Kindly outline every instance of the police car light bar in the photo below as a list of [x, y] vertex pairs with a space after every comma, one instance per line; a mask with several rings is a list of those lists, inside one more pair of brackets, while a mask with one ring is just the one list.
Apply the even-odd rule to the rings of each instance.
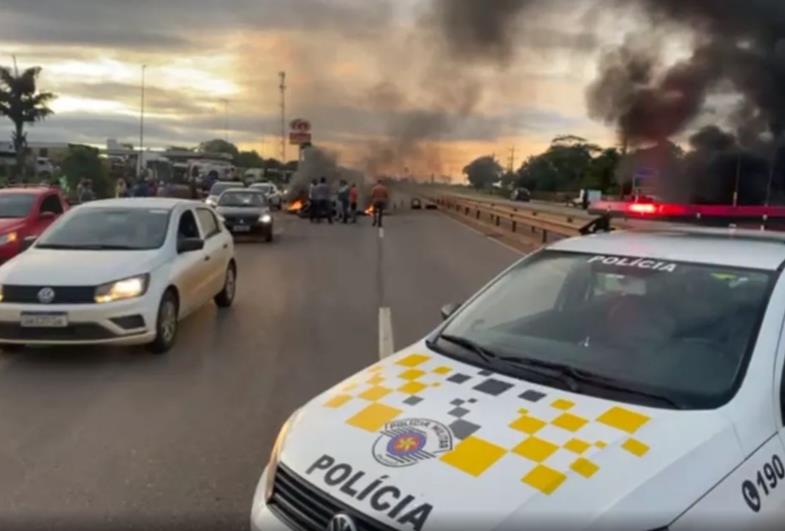
[[780, 229], [785, 229], [785, 206], [743, 206], [721, 205], [696, 205], [672, 203], [605, 201], [599, 201], [592, 204], [589, 209], [589, 213], [609, 218], [625, 218], [658, 221], [656, 220], [693, 223], [717, 226], [749, 225], [753, 224], [763, 229], [775, 225]]

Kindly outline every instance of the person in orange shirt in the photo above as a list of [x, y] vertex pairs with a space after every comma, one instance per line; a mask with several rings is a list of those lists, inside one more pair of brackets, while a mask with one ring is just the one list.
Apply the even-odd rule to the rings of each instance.
[[372, 188], [371, 197], [373, 208], [373, 226], [378, 226], [381, 228], [383, 225], [383, 213], [389, 199], [389, 194], [388, 190], [381, 180], [378, 180], [376, 185]]
[[357, 219], [358, 192], [357, 185], [354, 182], [349, 189], [349, 204], [352, 222], [352, 223], [356, 223]]

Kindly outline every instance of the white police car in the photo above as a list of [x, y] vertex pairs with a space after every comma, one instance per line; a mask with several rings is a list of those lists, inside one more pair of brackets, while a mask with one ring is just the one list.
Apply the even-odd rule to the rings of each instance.
[[456, 311], [428, 339], [374, 365], [325, 392], [296, 412], [281, 430], [253, 500], [251, 521], [253, 529], [538, 529], [648, 530], [781, 528], [785, 522], [785, 388], [782, 384], [785, 353], [785, 235], [754, 231], [664, 227], [660, 230], [606, 233], [562, 241], [519, 261]]

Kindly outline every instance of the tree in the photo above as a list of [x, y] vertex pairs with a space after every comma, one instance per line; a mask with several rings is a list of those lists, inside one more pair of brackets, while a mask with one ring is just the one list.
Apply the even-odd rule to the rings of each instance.
[[69, 190], [75, 190], [82, 179], [90, 179], [93, 184], [93, 190], [98, 198], [110, 197], [112, 187], [108, 177], [108, 171], [99, 156], [99, 149], [80, 145], [72, 145], [68, 147], [68, 152], [62, 163], [62, 172], [65, 178]]
[[32, 123], [42, 120], [54, 112], [47, 106], [56, 96], [49, 92], [39, 92], [37, 88], [37, 81], [41, 71], [41, 67], [32, 67], [25, 70], [20, 74], [15, 64], [13, 71], [7, 67], [0, 66], [0, 114], [8, 117], [14, 124], [12, 139], [16, 155], [16, 174], [24, 178], [26, 174], [25, 161], [27, 153], [27, 138], [24, 129], [25, 124]]
[[603, 193], [611, 191], [617, 184], [617, 170], [621, 156], [619, 152], [616, 148], [609, 148], [602, 151], [602, 153], [594, 158], [589, 165], [583, 185], [584, 188], [601, 190]]
[[203, 142], [199, 146], [200, 151], [208, 153], [225, 153], [231, 155], [233, 160], [239, 155], [239, 149], [234, 144], [222, 139], [215, 139]]
[[463, 168], [463, 172], [467, 177], [471, 185], [478, 189], [486, 188], [499, 181], [503, 170], [502, 166], [497, 162], [493, 156], [484, 156], [476, 159]]
[[254, 150], [252, 151], [241, 151], [235, 158], [235, 164], [239, 167], [247, 169], [250, 168], [264, 168], [264, 159]]

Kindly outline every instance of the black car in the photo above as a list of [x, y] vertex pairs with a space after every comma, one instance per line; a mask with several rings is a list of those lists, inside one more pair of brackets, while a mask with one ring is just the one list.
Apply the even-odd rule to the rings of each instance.
[[216, 209], [223, 219], [228, 230], [234, 234], [251, 234], [260, 235], [267, 242], [273, 241], [273, 218], [264, 192], [259, 190], [239, 188], [241, 189], [230, 189], [223, 192], [218, 199]]
[[520, 187], [519, 188], [515, 188], [511, 194], [510, 198], [515, 201], [527, 202], [531, 201], [531, 193], [528, 189]]

